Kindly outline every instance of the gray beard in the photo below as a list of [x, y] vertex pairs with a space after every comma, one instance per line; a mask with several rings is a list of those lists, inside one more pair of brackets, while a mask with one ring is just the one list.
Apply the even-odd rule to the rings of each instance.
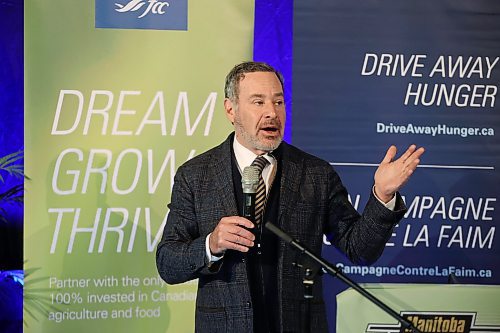
[[274, 150], [278, 148], [278, 147], [281, 143], [283, 139], [282, 137], [275, 138], [277, 139], [272, 142], [273, 143], [267, 144], [261, 143], [258, 139], [258, 138], [252, 136], [245, 131], [238, 120], [236, 118], [235, 121], [235, 130], [244, 141], [250, 143], [250, 144], [254, 149], [269, 152]]

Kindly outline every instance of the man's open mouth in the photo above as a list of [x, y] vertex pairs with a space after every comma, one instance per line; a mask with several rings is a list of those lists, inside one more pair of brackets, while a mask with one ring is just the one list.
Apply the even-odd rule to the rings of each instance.
[[270, 125], [268, 126], [261, 127], [261, 130], [269, 133], [275, 133], [279, 131], [279, 127]]

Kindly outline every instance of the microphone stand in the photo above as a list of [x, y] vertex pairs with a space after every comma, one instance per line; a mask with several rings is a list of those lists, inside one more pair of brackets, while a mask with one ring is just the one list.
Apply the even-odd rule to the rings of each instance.
[[311, 302], [313, 298], [313, 288], [315, 277], [319, 273], [321, 268], [319, 264], [311, 261], [308, 257], [304, 257], [306, 258], [299, 259], [297, 263], [292, 263], [293, 265], [298, 267], [302, 269], [303, 275], [304, 296], [305, 304], [304, 314], [302, 322], [302, 328], [301, 332], [306, 333], [311, 333], [310, 317], [311, 311]]
[[403, 317], [377, 298], [348, 277], [338, 268], [322, 258], [317, 256], [297, 241], [276, 226], [270, 222], [266, 222], [265, 227], [284, 241], [292, 246], [301, 253], [304, 254], [314, 262], [320, 265], [323, 271], [339, 279], [376, 305], [388, 314], [400, 322], [405, 331], [416, 333], [423, 333], [411, 324], [412, 323]]

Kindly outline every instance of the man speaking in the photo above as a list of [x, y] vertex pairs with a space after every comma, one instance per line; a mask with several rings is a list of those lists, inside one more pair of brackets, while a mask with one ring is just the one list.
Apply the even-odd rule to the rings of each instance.
[[[354, 263], [370, 264], [380, 256], [395, 224], [402, 218], [406, 210], [398, 191], [416, 169], [424, 150], [413, 145], [396, 161], [396, 147], [390, 146], [375, 174], [370, 197], [361, 216], [348, 201], [347, 192], [337, 174], [327, 162], [306, 153], [282, 141], [285, 123], [285, 108], [282, 75], [265, 63], [245, 62], [234, 67], [226, 77], [224, 106], [227, 117], [234, 126], [235, 131], [220, 145], [188, 161], [179, 168], [175, 177], [169, 214], [162, 237], [157, 249], [156, 262], [159, 273], [166, 282], [172, 284], [199, 278], [196, 306], [196, 332], [298, 332], [304, 320], [311, 323], [311, 332], [328, 332], [320, 278], [313, 286], [314, 299], [309, 314], [305, 312], [302, 281], [302, 271], [293, 265], [297, 258], [297, 253], [262, 226], [269, 220], [318, 255], [321, 253], [323, 234]], [[251, 214], [246, 214], [248, 193], [243, 194], [242, 177], [244, 187], [249, 178], [254, 178]]]

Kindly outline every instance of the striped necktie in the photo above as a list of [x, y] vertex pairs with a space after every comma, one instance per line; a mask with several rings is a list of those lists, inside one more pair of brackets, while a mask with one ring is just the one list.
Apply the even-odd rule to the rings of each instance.
[[262, 221], [264, 208], [266, 201], [266, 187], [262, 175], [262, 171], [269, 162], [265, 157], [261, 156], [257, 156], [255, 160], [253, 161], [251, 165], [257, 167], [259, 171], [259, 182], [256, 193], [255, 206], [255, 222], [258, 226]]

